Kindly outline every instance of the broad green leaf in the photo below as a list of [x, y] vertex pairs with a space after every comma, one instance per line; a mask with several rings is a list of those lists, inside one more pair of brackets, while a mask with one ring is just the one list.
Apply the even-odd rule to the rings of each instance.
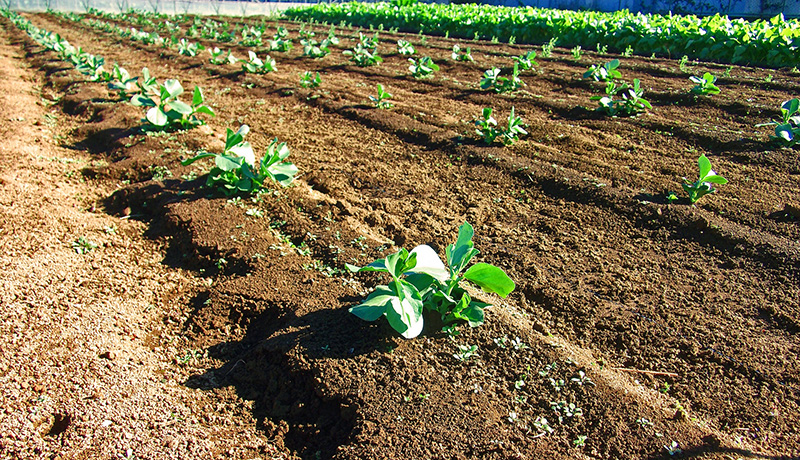
[[411, 254], [416, 254], [417, 262], [413, 272], [422, 273], [429, 275], [443, 283], [446, 283], [450, 278], [450, 274], [436, 252], [429, 245], [420, 245], [411, 250]]
[[253, 190], [253, 184], [250, 178], [243, 178], [236, 182], [236, 187], [239, 191], [244, 192], [249, 192]]
[[709, 160], [704, 154], [699, 157], [698, 161], [699, 167], [699, 176], [700, 180], [704, 180], [705, 176], [709, 174], [712, 168]]
[[255, 167], [256, 163], [255, 156], [252, 146], [249, 142], [244, 141], [237, 144], [230, 148], [226, 150], [226, 153], [241, 157], [251, 166]]
[[175, 98], [182, 94], [184, 90], [182, 86], [178, 80], [174, 79], [167, 79], [164, 84], [164, 86], [170, 98]]
[[449, 245], [446, 249], [448, 263], [450, 267], [455, 273], [459, 273], [467, 264], [471, 258], [479, 252], [473, 248], [472, 238], [475, 232], [472, 227], [467, 221], [460, 226], [458, 239], [454, 245]]
[[148, 110], [146, 114], [146, 118], [152, 125], [159, 126], [166, 126], [169, 120], [166, 114], [158, 107], [153, 107]]
[[187, 104], [181, 101], [176, 100], [169, 102], [170, 109], [182, 115], [190, 115], [193, 113], [193, 109]]
[[216, 166], [220, 169], [224, 171], [233, 171], [238, 170], [241, 166], [242, 158], [233, 157], [225, 155], [216, 155], [215, 162]]
[[215, 116], [215, 113], [210, 107], [203, 105], [200, 106], [195, 108], [195, 113], [202, 113], [207, 114], [211, 116]]
[[712, 171], [711, 170], [711, 174], [702, 179], [705, 183], [706, 182], [717, 184], [726, 184], [729, 182], [724, 177], [717, 175]]
[[210, 153], [202, 153], [190, 159], [189, 159], [181, 161], [182, 166], [187, 166], [193, 163], [198, 160], [207, 158], [216, 157], [217, 155], [218, 154]]
[[390, 325], [406, 339], [414, 338], [421, 333], [423, 326], [423, 304], [419, 293], [414, 286], [409, 283], [402, 281], [393, 281], [389, 286], [398, 296], [391, 299], [390, 307], [386, 311], [386, 315]]
[[276, 181], [280, 183], [283, 186], [287, 186], [291, 184], [299, 169], [294, 164], [287, 162], [283, 162], [281, 163], [273, 164], [268, 169]]
[[511, 292], [515, 289], [515, 284], [502, 269], [492, 265], [484, 263], [476, 263], [469, 268], [464, 274], [464, 278], [476, 284], [486, 292], [495, 293], [505, 298]]
[[155, 107], [156, 104], [151, 98], [141, 94], [137, 94], [131, 97], [130, 103], [135, 106], [151, 107]]
[[196, 107], [200, 105], [204, 102], [204, 100], [201, 88], [199, 86], [195, 86], [193, 94], [192, 106]]

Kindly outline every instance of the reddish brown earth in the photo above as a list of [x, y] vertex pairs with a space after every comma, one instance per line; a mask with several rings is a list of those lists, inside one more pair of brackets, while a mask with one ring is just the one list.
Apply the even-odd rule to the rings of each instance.
[[[136, 74], [146, 65], [158, 79], [177, 77], [188, 87], [199, 84], [218, 115], [199, 130], [148, 137], [137, 131], [143, 112], [83, 78], [3, 20], [3, 65], [17, 68], [20, 76], [3, 83], [57, 102], [50, 110], [35, 106], [30, 117], [56, 116], [55, 137], [42, 145], [60, 152], [30, 155], [81, 158], [68, 185], [91, 199], [92, 236], [113, 243], [79, 257], [68, 246], [80, 232], [71, 227], [55, 245], [75, 263], [106, 268], [87, 274], [58, 265], [41, 268], [50, 290], [92, 280], [94, 323], [58, 313], [71, 299], [34, 303], [21, 278], [3, 280], [3, 312], [18, 315], [3, 339], [3, 370], [15, 372], [0, 430], [0, 453], [8, 457], [107, 458], [130, 449], [137, 458], [597, 458], [665, 458], [674, 441], [686, 458], [797, 458], [800, 454], [799, 151], [770, 146], [767, 128], [753, 127], [777, 116], [780, 102], [800, 94], [796, 73], [733, 66], [713, 98], [688, 96], [689, 75], [668, 59], [620, 58], [625, 79], [640, 78], [654, 110], [634, 118], [604, 118], [588, 99], [601, 88], [580, 78], [586, 67], [611, 58], [587, 52], [578, 63], [563, 49], [522, 76], [528, 87], [509, 96], [478, 90], [481, 73], [490, 66], [505, 66], [528, 47], [471, 42], [475, 63], [455, 63], [448, 59], [454, 40], [382, 33], [382, 66], [354, 68], [341, 53], [359, 33], [351, 28], [337, 30], [343, 44], [324, 60], [303, 59], [299, 43], [289, 54], [273, 53], [279, 71], [261, 76], [242, 73], [237, 66], [211, 67], [206, 56], [191, 58], [44, 15], [30, 15], [32, 22]], [[449, 339], [431, 320], [420, 338], [404, 341], [383, 321], [368, 324], [346, 312], [382, 278], [344, 273], [344, 263], [365, 264], [398, 248], [427, 243], [442, 252], [465, 220], [474, 225], [481, 260], [500, 266], [518, 283], [508, 299], [491, 298], [486, 324]], [[261, 152], [274, 136], [286, 141], [301, 172], [295, 186], [230, 201], [203, 188], [206, 164], [179, 165], [200, 148], [219, 152], [226, 127], [251, 126], [250, 142]], [[32, 301], [46, 318], [58, 318], [62, 327], [92, 336], [122, 328], [121, 359], [109, 359], [100, 336], [86, 339], [98, 349], [69, 348], [41, 362], [42, 350], [56, 348], [56, 337], [24, 332], [38, 324], [24, 306]], [[472, 120], [489, 105], [502, 123], [513, 105], [531, 134], [510, 147], [486, 146], [473, 134]], [[730, 183], [692, 207], [686, 202], [667, 204], [666, 191], [680, 191], [681, 176], [694, 177], [701, 152]], [[105, 421], [92, 394], [45, 382], [54, 365], [58, 382], [96, 376], [103, 403], [116, 408], [117, 438], [93, 428]], [[415, 81], [393, 43], [402, 36], [442, 67], [432, 79]], [[378, 111], [367, 100], [380, 82], [394, 95], [395, 109]], [[152, 308], [114, 308], [113, 289], [127, 289]], [[6, 150], [1, 158], [6, 171], [30, 170], [32, 161]], [[19, 143], [26, 135], [3, 104], [5, 136]], [[132, 242], [129, 250], [98, 230], [112, 220]], [[324, 83], [316, 90], [298, 88], [299, 73], [319, 70]], [[574, 403], [584, 414], [559, 421], [551, 403]], [[478, 345], [478, 356], [462, 363], [453, 357], [457, 344]], [[75, 203], [65, 199], [40, 205], [61, 217]], [[726, 66], [692, 63], [689, 72], [723, 74]], [[22, 215], [18, 228], [31, 234], [44, 217]], [[104, 380], [106, 361], [129, 366]], [[51, 182], [30, 178], [26, 189], [49, 190]], [[3, 178], [4, 199], [13, 207], [12, 179]], [[544, 416], [555, 431], [542, 434], [533, 421]], [[39, 410], [38, 422], [9, 424]], [[108, 319], [122, 310], [128, 329]], [[138, 276], [114, 281], [129, 266]], [[4, 229], [4, 246], [13, 246], [12, 235]], [[576, 383], [580, 370], [594, 383]], [[297, 39], [298, 24], [283, 23]], [[246, 48], [233, 46], [234, 56], [246, 56]], [[28, 252], [43, 242], [30, 240]]]

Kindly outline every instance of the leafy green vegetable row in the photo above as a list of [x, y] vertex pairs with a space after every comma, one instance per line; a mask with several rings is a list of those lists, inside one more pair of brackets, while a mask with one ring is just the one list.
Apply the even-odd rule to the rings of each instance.
[[621, 52], [629, 47], [637, 54], [645, 55], [688, 56], [693, 58], [730, 63], [760, 65], [776, 67], [794, 67], [800, 65], [800, 20], [786, 20], [781, 14], [769, 20], [748, 21], [717, 15], [706, 17], [632, 13], [626, 10], [611, 13], [584, 11], [571, 11], [525, 7], [502, 7], [472, 4], [428, 4], [418, 3], [399, 7], [391, 3], [351, 3], [320, 3], [310, 7], [290, 8], [283, 14], [290, 19], [333, 23], [344, 22], [357, 26], [382, 25], [387, 29], [394, 28], [408, 32], [418, 32], [464, 38], [492, 38], [508, 42], [533, 44], [546, 43], [556, 36], [559, 45], [569, 47], [579, 45], [585, 48], [603, 46]]

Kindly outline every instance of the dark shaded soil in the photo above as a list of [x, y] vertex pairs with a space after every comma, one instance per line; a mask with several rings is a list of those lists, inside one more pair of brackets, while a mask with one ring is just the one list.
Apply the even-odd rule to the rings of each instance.
[[[723, 93], [713, 98], [686, 96], [690, 83], [675, 61], [621, 57], [623, 76], [640, 79], [654, 110], [634, 118], [604, 118], [589, 99], [602, 88], [579, 78], [588, 65], [611, 59], [588, 52], [576, 63], [565, 49], [522, 75], [527, 87], [509, 96], [482, 91], [476, 85], [487, 67], [505, 67], [526, 48], [481, 42], [469, 43], [476, 63], [455, 63], [448, 58], [455, 41], [381, 32], [383, 65], [369, 68], [352, 67], [338, 49], [322, 60], [303, 58], [299, 44], [289, 54], [273, 53], [279, 71], [261, 76], [241, 73], [238, 66], [211, 67], [206, 57], [185, 57], [172, 50], [139, 44], [46, 15], [32, 15], [31, 21], [136, 74], [145, 66], [160, 79], [176, 77], [187, 87], [199, 84], [217, 113], [202, 130], [154, 136], [136, 132], [143, 111], [115, 99], [101, 84], [88, 83], [36, 47], [28, 46], [29, 57], [49, 78], [49, 90], [63, 95], [62, 108], [85, 123], [66, 141], [108, 163], [83, 170], [85, 175], [126, 183], [103, 203], [110, 215], [128, 214], [148, 223], [151, 237], [169, 242], [163, 263], [209, 277], [209, 289], [198, 291], [177, 328], [205, 355], [182, 384], [205, 391], [232, 387], [279, 449], [302, 458], [664, 458], [674, 442], [686, 456], [705, 458], [795, 458], [800, 456], [800, 226], [800, 162], [797, 151], [770, 146], [766, 128], [753, 127], [777, 116], [779, 103], [800, 93], [796, 73], [733, 66], [719, 84]], [[505, 300], [492, 298], [485, 325], [449, 338], [430, 320], [420, 339], [404, 341], [383, 321], [364, 323], [346, 311], [382, 279], [345, 273], [344, 262], [362, 265], [400, 248], [429, 243], [442, 254], [464, 220], [473, 224], [481, 260], [500, 266], [517, 282], [517, 290]], [[301, 172], [295, 185], [251, 197], [224, 199], [203, 188], [206, 164], [179, 165], [200, 148], [219, 152], [225, 128], [251, 127], [250, 141], [261, 153], [274, 136], [287, 143]], [[472, 120], [490, 105], [501, 125], [512, 107], [527, 122], [529, 135], [510, 147], [486, 146], [475, 136]], [[666, 191], [680, 192], [681, 177], [696, 175], [698, 155], [707, 154], [716, 170], [731, 182], [693, 207], [686, 202], [667, 204]], [[415, 81], [393, 43], [402, 36], [442, 66], [432, 79]], [[372, 109], [368, 99], [379, 82], [394, 94], [392, 110]], [[319, 70], [323, 83], [317, 90], [298, 87], [299, 73]], [[462, 363], [453, 357], [457, 344], [478, 345], [478, 355]], [[561, 401], [581, 408], [582, 416], [567, 417], [552, 408]], [[725, 67], [693, 63], [688, 71], [723, 74]], [[353, 46], [356, 30], [340, 29], [341, 49]], [[247, 48], [232, 46], [234, 56], [245, 57]], [[296, 39], [299, 25], [283, 23]], [[542, 431], [541, 417], [546, 418], [554, 432]]]

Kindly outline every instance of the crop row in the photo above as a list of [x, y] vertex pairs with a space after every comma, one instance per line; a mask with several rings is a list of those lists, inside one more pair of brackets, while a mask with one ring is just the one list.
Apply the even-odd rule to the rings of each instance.
[[540, 44], [555, 38], [560, 46], [604, 47], [619, 52], [629, 49], [640, 55], [688, 56], [704, 60], [778, 67], [797, 67], [800, 63], [800, 22], [777, 16], [769, 20], [748, 21], [717, 15], [705, 17], [632, 13], [626, 10], [610, 13], [587, 11], [570, 11], [524, 7], [499, 7], [488, 5], [429, 4], [417, 3], [401, 6], [391, 3], [322, 3], [309, 7], [292, 8], [283, 13], [290, 19], [333, 23], [344, 22], [363, 27], [374, 25], [406, 31], [473, 39], [493, 39], [513, 43]]

